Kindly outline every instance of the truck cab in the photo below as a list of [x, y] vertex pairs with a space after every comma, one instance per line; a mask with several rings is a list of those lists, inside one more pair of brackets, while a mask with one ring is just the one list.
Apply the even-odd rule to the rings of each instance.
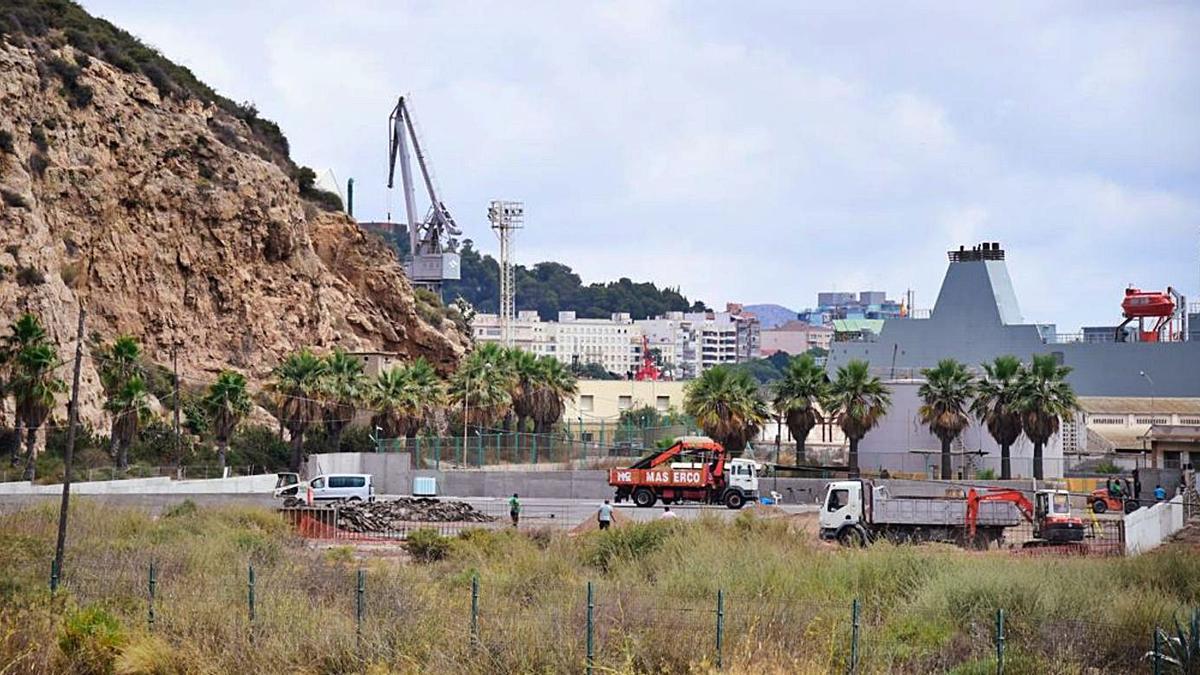
[[[863, 520], [864, 508], [864, 483], [858, 479], [847, 481], [835, 481], [828, 484], [819, 515], [820, 538], [824, 540], [842, 540], [856, 535], [860, 531], [858, 527]], [[848, 534], [853, 531], [855, 535]]]

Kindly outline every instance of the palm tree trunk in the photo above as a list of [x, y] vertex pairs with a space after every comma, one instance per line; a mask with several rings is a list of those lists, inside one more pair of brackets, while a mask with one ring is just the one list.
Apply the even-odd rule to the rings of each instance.
[[849, 441], [848, 466], [848, 473], [850, 478], [856, 478], [860, 475], [858, 463], [858, 439], [852, 437]]
[[223, 477], [224, 471], [226, 464], [226, 460], [228, 444], [227, 440], [218, 441], [218, 460], [219, 468]]
[[36, 456], [35, 451], [37, 427], [30, 427], [26, 428], [26, 448], [25, 465], [23, 475], [23, 480], [29, 481], [33, 481], [35, 477], [35, 462]]
[[120, 443], [118, 431], [118, 419], [115, 413], [110, 428], [110, 436], [109, 451], [110, 457], [114, 463], [119, 469], [119, 459]]
[[1043, 477], [1043, 460], [1042, 456], [1043, 452], [1043, 442], [1035, 440], [1033, 450], [1033, 478], [1040, 481]]
[[119, 443], [118, 462], [118, 469], [125, 472], [128, 468], [128, 443], [123, 440]]
[[943, 438], [941, 441], [941, 479], [948, 480], [952, 478], [951, 453], [951, 444], [949, 438]]
[[331, 451], [336, 453], [341, 451], [341, 440], [345, 426], [339, 426], [336, 428], [331, 430], [330, 437]]
[[15, 468], [20, 463], [20, 453], [24, 437], [24, 426], [21, 420], [18, 419], [15, 426], [16, 437], [11, 447], [11, 453], [10, 462], [11, 466]]
[[291, 440], [292, 452], [289, 467], [292, 472], [299, 473], [301, 469], [303, 450], [303, 435], [298, 431], [292, 434]]
[[802, 462], [807, 462], [806, 437], [802, 438], [797, 438], [797, 444], [796, 463], [798, 466]]
[[1001, 446], [1001, 479], [1006, 480], [1011, 479], [1011, 454], [1010, 445], [1006, 444]]

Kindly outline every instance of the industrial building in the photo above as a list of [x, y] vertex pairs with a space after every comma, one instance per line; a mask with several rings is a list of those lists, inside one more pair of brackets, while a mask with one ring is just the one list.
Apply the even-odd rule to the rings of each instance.
[[[834, 341], [829, 358], [830, 371], [852, 359], [863, 359], [885, 376], [913, 373], [936, 364], [939, 359], [952, 358], [973, 366], [1007, 353], [1027, 360], [1032, 354], [1053, 354], [1057, 360], [1073, 369], [1068, 380], [1080, 396], [1106, 396], [1159, 398], [1200, 396], [1200, 341], [1184, 340], [1186, 333], [1172, 333], [1170, 341], [1117, 341], [1116, 337], [1107, 342], [1085, 342], [1072, 336], [1059, 337], [1052, 325], [1028, 323], [1023, 319], [1005, 263], [1005, 251], [996, 243], [987, 243], [970, 250], [951, 251], [949, 266], [935, 306], [929, 318], [895, 318], [885, 320], [878, 334], [864, 332], [859, 339]], [[1178, 322], [1186, 325], [1186, 313], [1177, 306]], [[1113, 299], [1114, 318], [1121, 310], [1120, 299]]]

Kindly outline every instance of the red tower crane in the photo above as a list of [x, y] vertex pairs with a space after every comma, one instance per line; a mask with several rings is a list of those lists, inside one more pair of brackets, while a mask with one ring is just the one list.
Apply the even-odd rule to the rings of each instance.
[[642, 335], [642, 363], [638, 370], [634, 373], [634, 379], [638, 381], [656, 381], [660, 380], [662, 375], [660, 370], [655, 363], [649, 347], [649, 341], [648, 336]]

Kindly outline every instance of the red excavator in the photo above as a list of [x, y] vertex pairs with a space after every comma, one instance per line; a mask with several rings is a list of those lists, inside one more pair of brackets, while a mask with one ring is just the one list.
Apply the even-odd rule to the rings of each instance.
[[1082, 520], [1070, 513], [1069, 492], [1062, 490], [1040, 490], [1035, 493], [1035, 503], [1031, 503], [1018, 489], [990, 488], [981, 494], [974, 489], [969, 490], [967, 496], [967, 513], [968, 541], [974, 541], [980, 502], [1002, 501], [1014, 504], [1025, 519], [1033, 525], [1033, 539], [1024, 543], [1024, 547], [1072, 545], [1083, 540], [1085, 533]]

